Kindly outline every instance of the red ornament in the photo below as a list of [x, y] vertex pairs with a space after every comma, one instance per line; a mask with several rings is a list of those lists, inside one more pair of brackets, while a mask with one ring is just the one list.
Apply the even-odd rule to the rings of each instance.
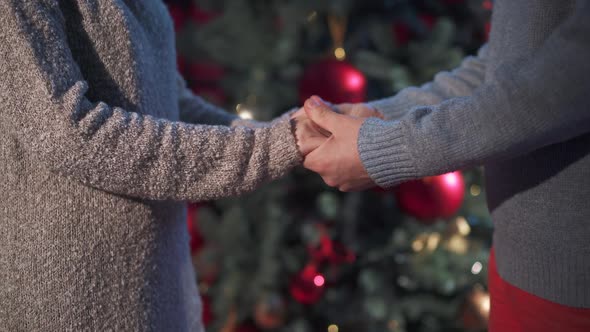
[[325, 279], [323, 275], [317, 271], [318, 269], [315, 263], [310, 263], [296, 276], [291, 280], [290, 287], [290, 293], [295, 300], [303, 304], [310, 305], [319, 301], [323, 295], [325, 288]]
[[195, 254], [203, 248], [204, 244], [204, 239], [198, 228], [198, 210], [200, 206], [199, 204], [189, 204], [187, 211], [187, 225], [188, 231], [190, 238], [190, 245], [191, 253]]
[[305, 71], [300, 81], [299, 90], [299, 94], [301, 105], [312, 95], [318, 95], [324, 99], [333, 103], [359, 103], [366, 100], [367, 80], [363, 73], [346, 61], [339, 61], [335, 59], [325, 59], [310, 65]]
[[458, 211], [462, 204], [465, 191], [465, 184], [461, 173], [458, 171], [438, 176], [429, 177], [400, 184], [395, 190], [395, 194], [400, 207], [407, 213], [423, 220], [428, 220], [438, 218], [447, 218], [452, 216]]
[[338, 264], [353, 263], [356, 259], [355, 255], [351, 250], [346, 248], [343, 244], [333, 241], [324, 231], [320, 238], [320, 242], [318, 246], [314, 248], [309, 248], [310, 255], [314, 261], [320, 264], [326, 262], [332, 264]]

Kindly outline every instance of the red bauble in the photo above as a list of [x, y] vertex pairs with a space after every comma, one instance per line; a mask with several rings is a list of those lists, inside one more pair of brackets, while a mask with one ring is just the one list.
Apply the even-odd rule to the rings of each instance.
[[196, 254], [204, 245], [204, 239], [198, 228], [198, 217], [197, 219], [198, 214], [199, 204], [189, 204], [187, 214], [187, 225], [188, 231], [190, 238], [190, 248], [192, 254]]
[[301, 105], [312, 95], [318, 95], [322, 98], [328, 101], [336, 104], [343, 103], [357, 103], [364, 102], [366, 98], [367, 86], [366, 76], [351, 64], [345, 61], [339, 61], [335, 59], [325, 59], [310, 65], [305, 71], [300, 81], [299, 90], [299, 94]]
[[429, 177], [419, 180], [410, 181], [400, 185], [395, 189], [395, 193], [398, 203], [403, 211], [420, 219], [425, 220], [431, 220], [437, 218], [447, 218], [452, 216], [458, 211], [462, 204], [465, 191], [465, 186], [462, 174], [458, 171], [438, 176]]
[[294, 299], [300, 303], [308, 305], [318, 302], [324, 294], [325, 286], [325, 279], [323, 275], [318, 272], [318, 268], [314, 263], [310, 263], [297, 275], [292, 279], [289, 287], [291, 295]]
[[354, 252], [342, 244], [338, 242], [333, 241], [327, 234], [322, 234], [320, 238], [320, 242], [318, 246], [309, 248], [310, 256], [318, 263], [326, 263], [338, 265], [341, 264], [350, 264], [354, 262], [356, 258]]

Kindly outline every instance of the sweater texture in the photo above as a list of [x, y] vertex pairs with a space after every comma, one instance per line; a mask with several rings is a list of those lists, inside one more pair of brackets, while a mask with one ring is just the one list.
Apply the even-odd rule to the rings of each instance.
[[158, 0], [0, 0], [0, 212], [0, 331], [202, 331], [200, 302], [189, 250], [184, 201], [208, 200], [248, 192], [264, 182], [281, 176], [301, 160], [288, 116], [269, 123], [248, 126], [190, 93], [176, 70], [175, 39], [172, 22], [163, 3]]
[[481, 165], [485, 165], [487, 200], [495, 228], [493, 239], [499, 273], [503, 279], [521, 289], [548, 300], [572, 307], [590, 308], [590, 101], [590, 2], [582, 0], [496, 0], [494, 4], [491, 35], [488, 43], [473, 57], [466, 58], [457, 70], [438, 74], [433, 81], [420, 87], [407, 88], [395, 96], [371, 103], [385, 115], [386, 120], [370, 119], [365, 121], [359, 134], [358, 147], [365, 168], [376, 183], [384, 187], [393, 186], [403, 181]]

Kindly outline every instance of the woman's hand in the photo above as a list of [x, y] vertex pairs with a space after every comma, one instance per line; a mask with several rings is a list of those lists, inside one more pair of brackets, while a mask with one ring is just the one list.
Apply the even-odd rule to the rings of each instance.
[[330, 133], [324, 131], [308, 118], [302, 107], [302, 109], [291, 116], [291, 120], [293, 123], [294, 132], [299, 150], [302, 156], [305, 157], [325, 142], [330, 135]]

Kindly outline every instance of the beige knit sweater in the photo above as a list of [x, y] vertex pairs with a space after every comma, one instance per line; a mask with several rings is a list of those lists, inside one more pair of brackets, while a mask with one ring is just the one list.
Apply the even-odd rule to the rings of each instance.
[[[216, 126], [230, 124], [235, 118], [207, 104], [187, 91], [175, 68], [174, 31], [165, 6], [158, 0], [0, 0], [0, 331], [39, 331], [91, 330], [102, 331], [201, 331], [199, 299], [189, 253], [183, 201], [203, 200], [239, 194], [253, 189], [264, 181], [279, 177], [301, 160], [287, 118], [259, 128]], [[199, 125], [179, 122], [182, 113]]]

